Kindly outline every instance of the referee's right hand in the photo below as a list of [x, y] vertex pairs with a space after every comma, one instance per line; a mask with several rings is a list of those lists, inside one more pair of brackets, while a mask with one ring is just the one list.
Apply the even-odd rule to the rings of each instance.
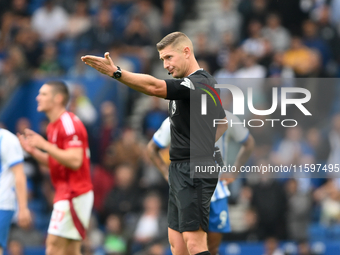
[[91, 55], [88, 55], [81, 57], [81, 60], [86, 64], [94, 68], [98, 71], [102, 73], [111, 77], [113, 76], [113, 73], [117, 71], [117, 67], [114, 64], [108, 52], [107, 51], [104, 55], [104, 58]]

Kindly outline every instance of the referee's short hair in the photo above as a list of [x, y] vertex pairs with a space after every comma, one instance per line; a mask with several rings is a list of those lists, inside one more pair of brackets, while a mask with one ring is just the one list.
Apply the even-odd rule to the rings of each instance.
[[54, 94], [58, 94], [58, 93], [63, 95], [63, 102], [62, 102], [65, 108], [70, 98], [70, 96], [69, 91], [66, 84], [62, 81], [49, 81], [45, 83], [53, 88], [53, 92]]
[[180, 42], [185, 41], [191, 41], [188, 37], [188, 36], [181, 32], [173, 32], [164, 37], [161, 41], [156, 44], [157, 49], [158, 51], [162, 50], [166, 47], [170, 45], [175, 46], [179, 44]]

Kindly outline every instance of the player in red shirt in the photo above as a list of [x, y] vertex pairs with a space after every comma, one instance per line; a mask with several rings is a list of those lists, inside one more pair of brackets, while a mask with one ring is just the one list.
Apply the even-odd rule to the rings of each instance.
[[24, 135], [18, 133], [18, 137], [23, 148], [41, 163], [49, 167], [52, 181], [56, 191], [54, 201], [53, 210], [48, 231], [48, 236], [46, 242], [46, 255], [62, 255], [66, 254], [79, 255], [81, 246], [81, 239], [85, 238], [85, 231], [89, 224], [93, 203], [93, 196], [92, 185], [90, 175], [90, 166], [88, 140], [87, 132], [82, 122], [72, 113], [66, 111], [66, 106], [69, 99], [69, 93], [65, 83], [58, 81], [52, 81], [44, 84], [40, 89], [37, 98], [38, 106], [37, 110], [46, 114], [50, 122], [47, 128], [47, 142], [43, 137], [31, 130], [26, 129]]

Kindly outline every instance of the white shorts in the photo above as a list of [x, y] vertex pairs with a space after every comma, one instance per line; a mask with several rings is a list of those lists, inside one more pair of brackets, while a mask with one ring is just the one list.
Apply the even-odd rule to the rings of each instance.
[[[48, 233], [54, 235], [70, 239], [81, 240], [82, 238], [75, 226], [73, 222], [72, 216], [70, 210], [70, 205], [68, 200], [62, 200], [57, 202], [53, 206], [53, 210], [48, 230]], [[77, 215], [83, 226], [87, 229], [89, 225], [93, 204], [94, 197], [92, 190], [72, 199], [73, 205]]]

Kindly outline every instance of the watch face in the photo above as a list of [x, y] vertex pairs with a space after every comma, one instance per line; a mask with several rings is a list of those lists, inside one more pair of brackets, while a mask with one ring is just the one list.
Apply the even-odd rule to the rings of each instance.
[[114, 76], [116, 79], [121, 77], [121, 72], [116, 72], [114, 75]]

